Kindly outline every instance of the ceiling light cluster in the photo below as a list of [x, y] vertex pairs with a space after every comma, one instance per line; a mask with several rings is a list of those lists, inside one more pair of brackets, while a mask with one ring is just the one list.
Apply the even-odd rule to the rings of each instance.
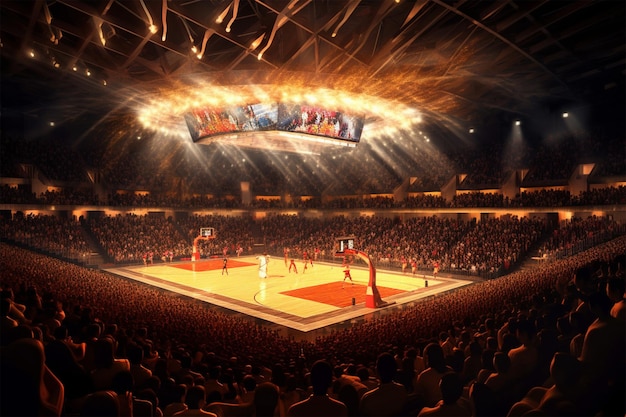
[[[55, 69], [62, 70], [64, 67], [69, 70], [77, 74], [83, 74], [87, 77], [91, 77], [94, 75], [94, 71], [88, 66], [80, 62], [77, 62], [75, 58], [68, 58], [65, 64], [62, 63], [62, 59], [57, 58], [57, 56], [52, 54], [48, 47], [36, 45], [26, 51], [26, 54], [32, 59], [36, 60], [42, 64], [47, 64], [47, 63]], [[106, 86], [107, 82], [106, 79], [102, 79], [102, 85]]]

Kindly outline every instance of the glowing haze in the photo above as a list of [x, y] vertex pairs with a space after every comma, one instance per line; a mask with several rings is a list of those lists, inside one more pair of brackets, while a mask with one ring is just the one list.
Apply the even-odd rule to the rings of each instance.
[[329, 109], [344, 111], [363, 116], [365, 121], [362, 137], [369, 137], [411, 129], [421, 122], [421, 115], [417, 110], [401, 103], [382, 98], [340, 90], [321, 88], [303, 90], [301, 85], [284, 85], [265, 84], [261, 85], [239, 85], [221, 86], [215, 85], [189, 86], [164, 90], [146, 99], [144, 104], [140, 104], [137, 109], [138, 119], [145, 128], [169, 136], [190, 137], [183, 115], [193, 109], [205, 107], [223, 107], [245, 103], [257, 103], [286, 102], [307, 104]]

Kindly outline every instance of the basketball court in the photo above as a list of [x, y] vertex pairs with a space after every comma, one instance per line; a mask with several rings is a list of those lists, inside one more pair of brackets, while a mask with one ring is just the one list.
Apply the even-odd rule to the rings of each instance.
[[364, 265], [350, 267], [353, 281], [344, 280], [344, 272], [340, 264], [316, 263], [304, 270], [304, 262], [295, 262], [299, 273], [290, 272], [283, 258], [268, 258], [266, 278], [260, 278], [259, 273], [260, 262], [257, 256], [229, 257], [227, 274], [223, 269], [222, 258], [216, 258], [167, 263], [157, 262], [152, 265], [137, 265], [104, 269], [109, 272], [147, 284], [171, 291], [253, 317], [303, 332], [308, 332], [359, 318], [377, 311], [394, 308], [467, 285], [473, 282], [453, 278], [416, 275], [377, 270], [376, 285], [382, 299], [386, 303], [383, 307], [373, 308], [366, 307], [366, 294], [369, 281], [369, 269]]

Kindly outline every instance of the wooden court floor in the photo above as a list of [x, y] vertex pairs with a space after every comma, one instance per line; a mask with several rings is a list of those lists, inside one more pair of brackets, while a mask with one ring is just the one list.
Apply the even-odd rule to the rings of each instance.
[[354, 282], [344, 281], [343, 268], [338, 264], [316, 263], [305, 270], [302, 262], [296, 262], [298, 273], [290, 271], [282, 258], [270, 258], [267, 267], [267, 278], [259, 278], [259, 260], [253, 256], [229, 258], [227, 271], [223, 271], [222, 258], [167, 263], [159, 262], [147, 266], [141, 265], [107, 268], [108, 272], [197, 299], [233, 311], [302, 332], [309, 332], [360, 318], [381, 310], [397, 308], [437, 294], [471, 284], [473, 282], [452, 278], [405, 274], [377, 269], [376, 284], [385, 306], [374, 309], [365, 306], [366, 292], [370, 274], [366, 267], [353, 266], [350, 271]]

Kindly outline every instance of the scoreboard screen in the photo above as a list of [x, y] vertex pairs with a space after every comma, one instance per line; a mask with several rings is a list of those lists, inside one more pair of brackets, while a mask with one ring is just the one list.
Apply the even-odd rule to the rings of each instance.
[[363, 115], [334, 108], [320, 107], [303, 103], [252, 103], [229, 106], [205, 107], [193, 108], [183, 115], [193, 141], [198, 142], [205, 138], [248, 132], [289, 132], [333, 139], [337, 141], [350, 143], [354, 145], [359, 142], [364, 127], [365, 119]]
[[355, 250], [355, 239], [352, 235], [352, 237], [344, 237], [338, 238], [336, 239], [337, 245], [337, 252], [339, 253], [343, 253], [347, 249]]

